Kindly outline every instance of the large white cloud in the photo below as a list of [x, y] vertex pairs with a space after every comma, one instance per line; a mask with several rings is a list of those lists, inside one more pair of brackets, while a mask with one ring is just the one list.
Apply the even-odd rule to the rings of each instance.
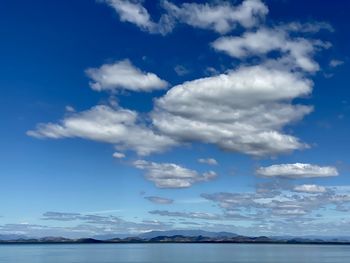
[[283, 134], [282, 130], [284, 126], [300, 119], [313, 109], [308, 106], [290, 104], [292, 99], [310, 94], [313, 84], [299, 75], [283, 70], [279, 70], [262, 65], [260, 66], [242, 67], [225, 74], [196, 80], [183, 83], [172, 88], [162, 97], [156, 101], [156, 108], [152, 115], [154, 125], [163, 133], [180, 141], [197, 141], [215, 144], [224, 149], [254, 155], [272, 155], [306, 147], [306, 145], [302, 143], [294, 136]]
[[325, 177], [336, 176], [339, 174], [336, 168], [331, 166], [321, 166], [304, 163], [296, 163], [292, 164], [285, 164], [273, 165], [266, 167], [261, 167], [256, 170], [256, 174], [267, 177], [282, 177], [294, 179], [303, 178]]
[[291, 64], [290, 66], [299, 68], [306, 71], [311, 72], [315, 71], [319, 69], [319, 65], [313, 60], [312, 56], [318, 47], [328, 47], [330, 44], [319, 41], [311, 41], [301, 37], [295, 38], [290, 37], [289, 32], [286, 27], [267, 28], [263, 27], [253, 32], [248, 32], [240, 36], [228, 36], [222, 37], [213, 42], [212, 45], [216, 50], [222, 51], [235, 58], [244, 58], [256, 55], [262, 56], [273, 51], [278, 51], [282, 52], [282, 62]]
[[157, 187], [162, 188], [186, 188], [191, 186], [195, 183], [200, 182], [207, 181], [211, 180], [217, 176], [215, 172], [211, 171], [201, 174], [194, 170], [188, 169], [176, 164], [170, 163], [160, 163], [150, 162], [143, 160], [138, 160], [134, 162], [134, 166], [139, 169], [146, 171], [146, 178], [154, 183]]
[[155, 152], [160, 152], [175, 144], [175, 141], [165, 136], [157, 134], [149, 128], [144, 125], [139, 121], [138, 114], [133, 111], [121, 108], [114, 108], [104, 105], [99, 105], [85, 111], [70, 114], [58, 123], [49, 123], [37, 125], [36, 129], [27, 132], [28, 135], [39, 138], [51, 138], [55, 139], [62, 138], [81, 138], [114, 144], [116, 144], [118, 149], [124, 150], [129, 149], [136, 151], [139, 155], [146, 155]]
[[167, 82], [159, 78], [156, 74], [147, 72], [143, 72], [139, 69], [132, 65], [130, 61], [126, 59], [111, 64], [107, 64], [103, 65], [99, 68], [91, 68], [86, 70], [87, 75], [93, 80], [90, 83], [91, 88], [97, 91], [101, 91], [105, 90], [112, 91], [122, 89], [134, 91], [149, 91], [163, 89], [169, 86]]

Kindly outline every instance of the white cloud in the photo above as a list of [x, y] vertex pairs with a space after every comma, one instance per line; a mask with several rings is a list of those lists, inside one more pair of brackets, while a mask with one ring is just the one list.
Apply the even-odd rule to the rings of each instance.
[[74, 107], [70, 106], [71, 105], [66, 105], [65, 108], [66, 111], [69, 112], [75, 112], [75, 111]]
[[305, 184], [303, 185], [299, 185], [294, 187], [293, 190], [297, 192], [308, 193], [324, 193], [328, 190], [325, 187], [316, 185], [314, 184]]
[[[212, 44], [216, 49], [242, 59], [255, 55], [268, 57], [270, 51], [278, 51], [282, 54], [280, 59], [269, 59], [265, 57], [261, 64], [250, 66], [242, 66], [219, 75], [189, 81], [173, 87], [163, 96], [155, 100], [154, 108], [150, 115], [141, 117], [134, 111], [121, 108], [116, 105], [112, 107], [100, 105], [82, 112], [68, 112], [64, 119], [57, 123], [39, 124], [36, 129], [28, 132], [30, 136], [53, 138], [81, 138], [110, 143], [116, 146], [116, 151], [131, 150], [135, 151], [140, 155], [145, 155], [166, 150], [183, 142], [199, 142], [213, 144], [225, 150], [257, 156], [271, 156], [309, 147], [295, 136], [286, 133], [285, 128], [299, 120], [312, 111], [313, 107], [294, 103], [294, 99], [305, 97], [311, 94], [313, 83], [303, 75], [302, 71], [312, 72], [318, 69], [318, 64], [311, 58], [317, 48], [329, 45], [320, 41], [311, 41], [304, 38], [291, 37], [291, 31], [316, 32], [328, 26], [324, 24], [310, 24], [304, 27], [297, 22], [271, 28], [261, 27], [255, 31], [246, 33], [239, 37], [221, 37]], [[211, 29], [221, 33], [228, 32], [238, 24], [248, 28], [256, 25], [268, 12], [267, 7], [259, 0], [246, 0], [236, 7], [227, 2], [217, 2], [209, 4], [184, 3], [179, 5], [164, 0], [163, 7], [167, 13], [161, 15], [159, 23], [154, 23], [149, 13], [142, 5], [142, 1], [134, 0], [103, 0], [114, 8], [122, 21], [133, 23], [147, 31], [159, 34], [163, 22], [168, 25], [176, 21], [188, 24], [195, 27]], [[91, 88], [97, 91], [116, 91], [120, 90], [147, 91], [163, 89], [169, 84], [153, 73], [144, 72], [137, 68], [127, 59], [95, 68], [91, 68], [86, 71], [91, 80]], [[194, 182], [178, 181], [188, 186]], [[114, 156], [120, 158], [123, 153]]]
[[174, 69], [174, 70], [178, 76], [183, 76], [189, 73], [190, 71], [185, 67], [181, 65], [176, 65]]
[[214, 220], [219, 220], [223, 218], [219, 215], [211, 213], [203, 212], [180, 212], [176, 211], [158, 210], [152, 210], [154, 211], [149, 211], [150, 214], [162, 216], [175, 217], [186, 218], [195, 219]]
[[218, 165], [218, 162], [213, 158], [201, 158], [197, 160], [199, 161], [197, 162], [206, 164], [211, 165]]
[[280, 62], [291, 64], [292, 67], [297, 67], [309, 72], [313, 72], [318, 70], [319, 66], [312, 58], [312, 56], [316, 50], [317, 47], [321, 47], [325, 48], [329, 47], [329, 43], [325, 43], [320, 41], [311, 41], [301, 37], [295, 38], [290, 37], [287, 31], [280, 28], [261, 28], [254, 32], [247, 32], [241, 36], [227, 37], [222, 37], [213, 42], [212, 45], [216, 50], [222, 51], [233, 57], [242, 59], [251, 56], [262, 56], [272, 51], [277, 51], [281, 52], [283, 58]]
[[343, 62], [345, 61], [337, 60], [334, 59], [330, 61], [330, 66], [333, 67], [337, 67], [345, 63]]
[[99, 68], [91, 68], [86, 71], [87, 75], [93, 80], [89, 83], [92, 89], [98, 91], [105, 91], [103, 90], [112, 91], [122, 89], [134, 91], [144, 91], [148, 92], [154, 90], [164, 89], [168, 86], [167, 82], [159, 78], [156, 74], [147, 72], [143, 72], [139, 69], [132, 65], [130, 61], [126, 59], [111, 64], [107, 64], [103, 65]]
[[162, 188], [186, 188], [191, 186], [195, 183], [200, 182], [207, 181], [211, 180], [217, 176], [215, 172], [211, 171], [204, 173], [200, 175], [197, 171], [182, 167], [176, 164], [170, 163], [160, 163], [150, 162], [143, 160], [138, 160], [134, 162], [134, 166], [139, 169], [146, 171], [146, 178], [154, 183], [157, 187]]
[[117, 145], [117, 148], [122, 150], [129, 149], [136, 151], [140, 155], [147, 155], [154, 152], [160, 152], [177, 143], [165, 136], [154, 133], [152, 130], [140, 123], [137, 112], [121, 108], [114, 108], [104, 105], [99, 105], [85, 111], [74, 113], [66, 117], [58, 123], [49, 123], [37, 125], [36, 129], [27, 132], [28, 135], [38, 138], [50, 138], [54, 139], [63, 138], [80, 138], [109, 143]]
[[173, 18], [166, 14], [163, 14], [160, 18], [159, 22], [157, 23], [153, 21], [149, 13], [142, 5], [142, 0], [134, 0], [136, 1], [128, 0], [100, 0], [101, 2], [105, 2], [114, 9], [119, 16], [122, 22], [128, 22], [134, 24], [144, 31], [155, 34], [162, 34], [164, 35], [173, 30], [174, 24]]
[[119, 152], [115, 152], [114, 154], [113, 152], [113, 157], [117, 159], [121, 159], [126, 157], [124, 153]]
[[300, 119], [312, 110], [310, 106], [292, 105], [289, 100], [311, 93], [312, 83], [296, 74], [263, 66], [240, 67], [226, 74], [189, 81], [171, 88], [165, 95], [156, 101], [156, 108], [152, 114], [153, 124], [164, 134], [181, 141], [197, 141], [215, 144], [224, 149], [258, 156], [277, 154], [303, 148], [307, 146], [302, 143], [295, 137], [283, 134], [281, 130], [284, 126]]
[[147, 197], [143, 197], [147, 200], [148, 200], [153, 203], [158, 204], [172, 204], [174, 200], [172, 199], [156, 196], [145, 196]]
[[299, 33], [316, 33], [322, 30], [324, 30], [332, 32], [334, 31], [334, 29], [329, 23], [325, 22], [312, 22], [306, 23], [294, 22], [290, 22], [292, 23], [283, 24], [279, 25], [278, 28], [288, 31]]
[[224, 149], [258, 156], [278, 154], [304, 148], [307, 144], [301, 143], [296, 137], [282, 133], [283, 127], [300, 119], [313, 109], [308, 106], [290, 104], [291, 99], [307, 95], [311, 92], [312, 86], [311, 82], [297, 74], [260, 65], [261, 66], [242, 67], [221, 75], [190, 81], [172, 88], [162, 97], [156, 101], [155, 109], [151, 114], [153, 126], [144, 124], [135, 111], [119, 108], [100, 105], [86, 111], [73, 113], [67, 116], [59, 123], [38, 124], [36, 131], [29, 131], [28, 134], [36, 137], [63, 138], [76, 137], [116, 144], [118, 150], [133, 150], [142, 155], [163, 151], [182, 142], [196, 141], [215, 144]]
[[261, 167], [256, 170], [256, 174], [267, 177], [282, 177], [294, 179], [303, 178], [325, 177], [336, 176], [339, 174], [336, 168], [331, 166], [321, 166], [309, 164], [301, 163], [296, 163], [294, 164], [284, 164], [274, 165], [266, 167]]
[[177, 22], [184, 23], [194, 27], [213, 30], [220, 33], [225, 33], [235, 28], [238, 23], [247, 28], [255, 26], [259, 21], [263, 19], [268, 12], [268, 8], [259, 0], [244, 0], [241, 5], [234, 6], [226, 2], [210, 4], [184, 3], [178, 6], [168, 1], [162, 1], [162, 6], [166, 12], [160, 16], [158, 23], [153, 21], [149, 13], [142, 5], [142, 1], [138, 0], [133, 1], [129, 0], [101, 0], [113, 8], [118, 14], [122, 22], [126, 22], [133, 23], [141, 29], [150, 33], [157, 33], [165, 35], [173, 30]]
[[[282, 223], [285, 218], [288, 222], [292, 216], [295, 220], [298, 218], [303, 221], [312, 220], [316, 219], [314, 215], [315, 212], [322, 212], [319, 210], [332, 209], [343, 211], [347, 207], [350, 201], [349, 194], [338, 194], [334, 191], [328, 190], [316, 185], [308, 185], [306, 186], [301, 186], [299, 190], [288, 189], [288, 191], [277, 191], [274, 188], [266, 189], [270, 192], [261, 192], [256, 189], [256, 192], [250, 192], [234, 193], [222, 192], [206, 194], [206, 193], [201, 194], [202, 197], [217, 204], [222, 209], [226, 215], [232, 212], [239, 216], [245, 217], [244, 221], [250, 221], [262, 223], [267, 220], [271, 222], [275, 219]], [[309, 192], [309, 196], [304, 194]]]
[[213, 30], [219, 33], [226, 33], [234, 28], [239, 24], [247, 28], [255, 26], [268, 12], [268, 8], [259, 0], [247, 0], [242, 2], [242, 4], [237, 6], [233, 6], [227, 2], [223, 2], [215, 4], [210, 4], [184, 3], [178, 6], [168, 1], [164, 1], [163, 5], [171, 17], [174, 17], [176, 20], [194, 27]]
[[116, 0], [105, 0], [105, 2], [115, 9], [115, 10], [120, 16], [120, 20], [128, 22], [133, 23], [142, 28], [149, 29], [153, 27], [153, 23], [151, 21], [150, 16], [147, 10], [142, 6], [141, 1]]

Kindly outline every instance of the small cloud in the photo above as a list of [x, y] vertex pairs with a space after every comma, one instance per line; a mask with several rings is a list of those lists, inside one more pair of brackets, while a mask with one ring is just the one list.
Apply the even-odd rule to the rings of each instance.
[[134, 162], [134, 166], [139, 169], [146, 171], [145, 178], [151, 181], [159, 188], [186, 188], [190, 187], [194, 184], [200, 182], [209, 181], [215, 178], [217, 175], [215, 172], [211, 171], [200, 174], [197, 171], [186, 168], [176, 164], [170, 163], [160, 163], [150, 162], [143, 160], [138, 160]]
[[75, 110], [72, 106], [68, 105], [65, 107], [65, 110], [68, 112], [75, 112]]
[[78, 220], [81, 216], [81, 214], [79, 213], [74, 213], [60, 212], [56, 212], [48, 211], [50, 212], [45, 212], [42, 219], [45, 220], [65, 221], [71, 221]]
[[284, 55], [284, 60], [288, 65], [290, 67], [298, 68], [308, 72], [314, 72], [319, 70], [319, 66], [317, 62], [313, 60], [313, 54], [317, 48], [323, 48], [325, 49], [330, 47], [330, 43], [321, 41], [315, 42], [313, 44], [305, 39], [293, 39], [284, 31], [279, 28], [262, 28], [254, 32], [247, 32], [240, 36], [228, 36], [220, 37], [211, 44], [214, 49], [227, 54], [234, 58], [243, 59], [255, 56], [263, 56], [271, 52], [277, 51]]
[[218, 75], [220, 72], [213, 67], [208, 67], [206, 68], [204, 73], [207, 75], [211, 76]]
[[340, 114], [336, 117], [340, 120], [342, 120], [346, 117], [345, 116], [344, 114]]
[[148, 200], [153, 203], [158, 204], [171, 204], [173, 203], [173, 199], [166, 198], [157, 196], [145, 196], [147, 197], [143, 197], [147, 200]]
[[86, 74], [93, 80], [90, 82], [90, 86], [93, 90], [100, 91], [111, 91], [124, 90], [149, 92], [154, 90], [158, 90], [166, 88], [169, 84], [167, 82], [159, 78], [156, 74], [148, 72], [144, 72], [137, 68], [127, 59], [119, 61], [109, 64], [105, 64], [98, 68], [90, 68], [86, 70]]
[[345, 63], [343, 62], [345, 61], [337, 60], [334, 59], [330, 61], [329, 65], [334, 68], [339, 66]]
[[117, 159], [121, 159], [126, 157], [124, 153], [116, 152], [114, 154], [113, 152], [113, 157]]
[[294, 186], [293, 191], [297, 192], [306, 193], [324, 193], [328, 190], [325, 187], [316, 185], [314, 184], [306, 184], [302, 185]]
[[333, 77], [335, 75], [332, 73], [324, 73], [324, 77], [327, 79], [329, 79]]
[[285, 24], [281, 24], [278, 28], [288, 31], [302, 33], [316, 33], [322, 30], [325, 30], [330, 32], [334, 32], [334, 28], [329, 23], [323, 22], [311, 22], [307, 23], [291, 22], [292, 23]]
[[179, 65], [175, 66], [174, 70], [177, 74], [179, 76], [183, 76], [189, 73], [189, 70], [183, 66], [182, 65]]
[[150, 214], [162, 216], [186, 218], [195, 219], [213, 220], [217, 220], [222, 219], [222, 216], [221, 215], [204, 212], [182, 212], [176, 211], [158, 210], [152, 210], [154, 211], [149, 211]]
[[338, 172], [336, 168], [331, 166], [325, 166], [321, 167], [321, 166], [303, 163], [296, 163], [294, 164], [286, 164], [274, 165], [266, 167], [261, 167], [256, 170], [256, 174], [266, 177], [278, 177], [294, 179], [305, 178], [328, 177], [333, 176], [337, 176]]
[[213, 158], [201, 158], [197, 160], [199, 161], [197, 162], [206, 164], [211, 165], [218, 165], [218, 162]]

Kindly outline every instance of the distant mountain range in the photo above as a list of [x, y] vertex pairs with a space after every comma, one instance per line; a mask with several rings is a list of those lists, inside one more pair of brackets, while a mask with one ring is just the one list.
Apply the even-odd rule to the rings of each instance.
[[[233, 233], [227, 232], [212, 232], [201, 230], [171, 230], [167, 231], [151, 231], [134, 236], [143, 239], [150, 239], [159, 236], [173, 236], [177, 235], [188, 236], [204, 236], [213, 238], [214, 237], [234, 237], [239, 235]], [[121, 239], [125, 238], [130, 237], [130, 235], [124, 234], [108, 234], [106, 235], [97, 235], [93, 236], [94, 239], [103, 240], [108, 240], [116, 238], [120, 238]]]
[[28, 238], [24, 236], [14, 235], [0, 235], [0, 243], [4, 244], [25, 243], [104, 243], [269, 243], [292, 244], [345, 244], [350, 245], [350, 238], [331, 238], [327, 237], [323, 238], [315, 237], [268, 237], [264, 236], [254, 237], [243, 236], [228, 232], [212, 232], [200, 230], [173, 230], [169, 231], [153, 231], [141, 234], [137, 236], [129, 237], [125, 235], [103, 235], [92, 238], [70, 239], [62, 237]]
[[28, 238], [27, 236], [14, 234], [0, 234], [0, 240], [4, 241], [5, 239], [5, 241], [8, 240], [23, 239]]
[[188, 237], [201, 236], [213, 238], [227, 237], [228, 238], [237, 237], [238, 235], [233, 233], [227, 232], [212, 232], [201, 230], [172, 230], [168, 231], [153, 231], [144, 233], [138, 236], [138, 237], [148, 239], [154, 238], [160, 236], [186, 236]]

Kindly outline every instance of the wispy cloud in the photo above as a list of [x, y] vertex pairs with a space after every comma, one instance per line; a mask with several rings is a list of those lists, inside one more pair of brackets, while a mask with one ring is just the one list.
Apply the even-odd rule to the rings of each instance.
[[329, 65], [334, 68], [339, 66], [345, 63], [344, 62], [344, 61], [334, 59], [330, 61]]
[[222, 34], [229, 32], [238, 25], [240, 25], [246, 28], [250, 28], [258, 24], [265, 17], [268, 12], [267, 6], [259, 0], [244, 0], [241, 4], [236, 6], [232, 5], [228, 2], [219, 2], [211, 4], [183, 3], [180, 6], [166, 0], [160, 3], [164, 11], [158, 22], [154, 22], [151, 16], [142, 4], [142, 1], [120, 0], [99, 0], [105, 2], [115, 10], [119, 16], [122, 22], [128, 22], [137, 26], [142, 30], [154, 34], [160, 34], [164, 35], [172, 31], [178, 22], [197, 28], [212, 30]]
[[197, 162], [206, 164], [211, 165], [218, 165], [217, 159], [216, 161], [214, 158], [201, 158], [197, 160], [199, 161]]
[[175, 201], [173, 199], [167, 198], [156, 196], [145, 196], [147, 197], [143, 197], [147, 200], [148, 200], [153, 203], [158, 204], [171, 204]]

